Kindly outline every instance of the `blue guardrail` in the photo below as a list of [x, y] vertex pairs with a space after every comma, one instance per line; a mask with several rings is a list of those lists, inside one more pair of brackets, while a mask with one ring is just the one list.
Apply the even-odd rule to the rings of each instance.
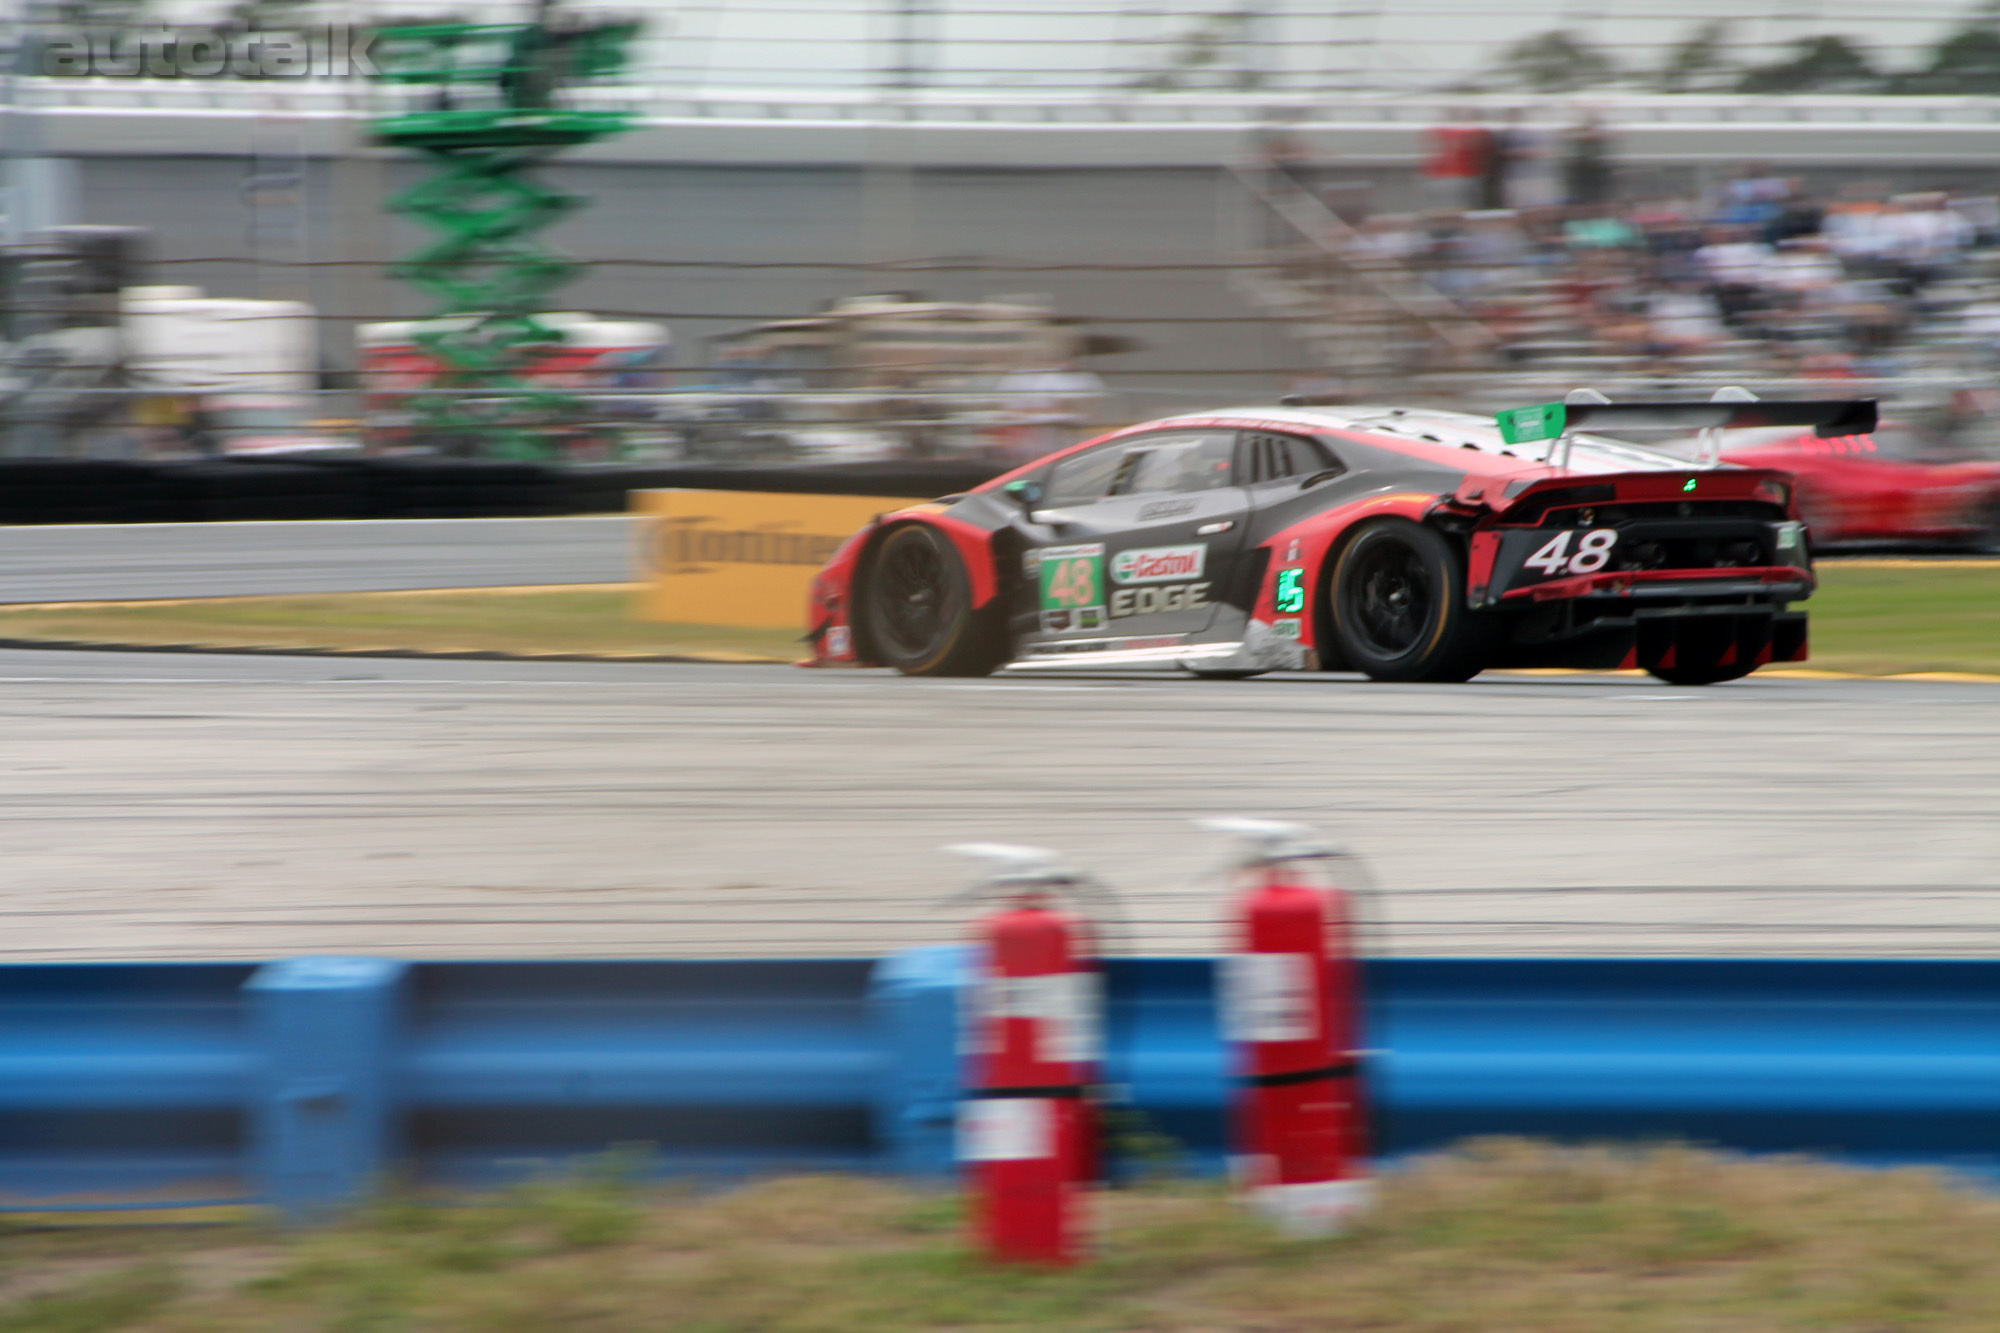
[[[0, 1207], [31, 1210], [264, 1202], [301, 1217], [359, 1196], [389, 1170], [419, 1181], [478, 1186], [544, 1171], [614, 1146], [644, 1144], [659, 1171], [725, 1175], [806, 1169], [949, 1173], [958, 1078], [958, 1003], [970, 953], [944, 946], [868, 960], [409, 963], [371, 958], [297, 958], [264, 965], [97, 964], [0, 966]], [[1369, 1074], [1379, 1150], [1401, 1155], [1476, 1135], [1520, 1134], [1571, 1140], [1680, 1138], [1737, 1150], [1820, 1153], [1871, 1162], [1924, 1162], [2000, 1174], [2000, 963], [1980, 960], [1395, 959], [1367, 963]], [[1221, 1161], [1230, 1061], [1218, 1032], [1209, 959], [1116, 959], [1107, 966], [1106, 1077], [1202, 1167]]]

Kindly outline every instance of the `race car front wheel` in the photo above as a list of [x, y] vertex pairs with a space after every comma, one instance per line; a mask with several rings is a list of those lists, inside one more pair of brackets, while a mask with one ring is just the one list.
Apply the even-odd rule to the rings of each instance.
[[1483, 669], [1490, 658], [1490, 624], [1465, 606], [1463, 563], [1450, 543], [1435, 530], [1407, 520], [1386, 517], [1363, 526], [1340, 553], [1330, 585], [1334, 638], [1347, 664], [1376, 680], [1412, 682], [1454, 682], [1467, 680]]
[[924, 524], [908, 524], [890, 531], [876, 550], [865, 575], [857, 607], [872, 657], [908, 675], [976, 676], [990, 674], [1005, 657], [1000, 637], [971, 604], [970, 582], [963, 561], [945, 535]]

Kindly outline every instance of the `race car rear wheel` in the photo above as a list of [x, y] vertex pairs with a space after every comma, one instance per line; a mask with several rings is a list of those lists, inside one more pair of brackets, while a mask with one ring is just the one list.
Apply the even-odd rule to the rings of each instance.
[[890, 531], [877, 548], [865, 574], [857, 607], [872, 657], [907, 675], [976, 676], [990, 674], [1005, 657], [1000, 637], [971, 604], [970, 582], [962, 558], [945, 535], [924, 524], [907, 524]]
[[1979, 535], [1972, 540], [1974, 549], [1988, 553], [2000, 554], [2000, 492], [1989, 497], [1979, 511]]
[[1648, 673], [1661, 681], [1674, 685], [1699, 686], [1721, 683], [1741, 678], [1748, 675], [1757, 668], [1753, 665], [1732, 665], [1716, 667], [1658, 667], [1648, 668]]
[[1490, 659], [1490, 625], [1464, 605], [1464, 565], [1450, 542], [1433, 529], [1400, 518], [1384, 518], [1363, 526], [1340, 553], [1330, 584], [1333, 633], [1345, 662], [1376, 680], [1416, 682], [1460, 682], [1478, 674]]
[[[1658, 660], [1646, 667], [1649, 674], [1666, 683], [1682, 686], [1705, 686], [1743, 678], [1756, 669], [1756, 647], [1741, 642], [1738, 622], [1729, 617], [1700, 617], [1680, 621], [1672, 634], [1671, 665]], [[1644, 666], [1649, 656], [1642, 633], [1639, 659]], [[1767, 627], [1758, 633], [1758, 640], [1768, 644], [1771, 631]]]

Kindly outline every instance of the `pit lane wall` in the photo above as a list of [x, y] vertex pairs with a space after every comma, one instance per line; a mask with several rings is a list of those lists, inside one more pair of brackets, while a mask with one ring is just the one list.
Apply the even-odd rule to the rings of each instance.
[[[498, 1184], [618, 1145], [649, 1144], [653, 1168], [713, 1176], [800, 1170], [885, 1171], [935, 1177], [951, 1170], [959, 1001], [969, 953], [943, 946], [872, 960], [408, 962], [374, 958], [298, 958], [263, 964], [12, 965], [0, 969], [0, 1207], [17, 1210], [266, 1202], [303, 1217], [361, 1196], [387, 1173], [448, 1185]], [[1686, 1139], [1741, 1150], [1829, 1153], [1867, 1161], [1922, 1161], [1989, 1173], [2000, 1166], [2000, 960], [1409, 959], [1367, 964], [1369, 1066], [1381, 1152], [1406, 1154], [1489, 1133], [1595, 1140]], [[1107, 1077], [1201, 1169], [1220, 1165], [1230, 1065], [1216, 1025], [1212, 959], [1117, 959], [1107, 967]]]

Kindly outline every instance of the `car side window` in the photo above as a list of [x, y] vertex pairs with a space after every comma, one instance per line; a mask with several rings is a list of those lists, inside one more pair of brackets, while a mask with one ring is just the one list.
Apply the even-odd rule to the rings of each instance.
[[1216, 431], [1144, 437], [1131, 443], [1121, 463], [1111, 493], [1121, 496], [1166, 493], [1181, 493], [1217, 489], [1238, 484], [1236, 478], [1234, 432]]
[[1281, 437], [1260, 433], [1247, 433], [1245, 437], [1245, 450], [1253, 484], [1261, 484], [1288, 476], [1289, 469]]
[[1327, 472], [1344, 470], [1327, 449], [1318, 442], [1304, 437], [1251, 431], [1245, 438], [1245, 453], [1253, 484], [1293, 478], [1303, 478]]
[[1093, 502], [1107, 495], [1129, 448], [1125, 442], [1114, 442], [1065, 458], [1054, 465], [1049, 475], [1045, 505], [1056, 508]]

